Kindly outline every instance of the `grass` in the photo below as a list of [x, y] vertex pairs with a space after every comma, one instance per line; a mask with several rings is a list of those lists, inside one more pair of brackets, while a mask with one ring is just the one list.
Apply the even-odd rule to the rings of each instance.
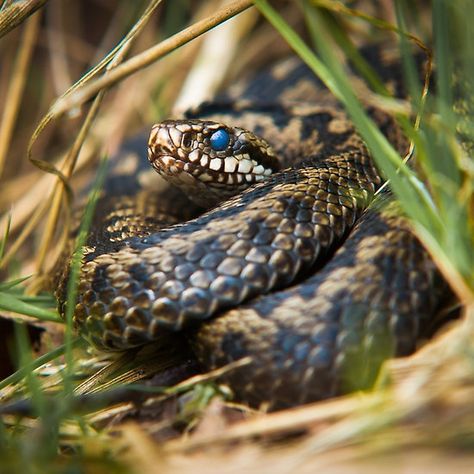
[[[10, 33], [23, 35], [16, 59], [19, 68], [0, 84], [1, 89], [18, 91], [9, 96], [8, 111], [0, 127], [1, 149], [11, 149], [3, 161], [5, 180], [29, 191], [14, 172], [11, 156], [22, 156], [27, 143], [16, 140], [20, 124], [30, 130], [30, 152], [35, 164], [52, 175], [39, 175], [30, 192], [38, 194], [40, 179], [50, 187], [54, 183], [54, 194], [43, 193], [19, 219], [18, 206], [3, 219], [3, 238], [0, 243], [0, 263], [7, 277], [0, 285], [0, 310], [14, 313], [17, 320], [16, 341], [18, 371], [0, 382], [4, 422], [0, 423], [0, 472], [159, 472], [232, 472], [244, 469], [278, 472], [312, 472], [318, 468], [336, 472], [349, 468], [380, 468], [391, 473], [390, 456], [402, 451], [411, 466], [417, 466], [424, 452], [432, 453], [432, 467], [462, 468], [462, 461], [472, 462], [474, 415], [472, 400], [474, 393], [474, 190], [472, 99], [473, 60], [469, 47], [474, 40], [468, 14], [474, 6], [473, 0], [434, 0], [429, 13], [433, 31], [436, 92], [425, 90], [413, 70], [413, 47], [428, 51], [429, 40], [423, 36], [424, 15], [402, 0], [396, 1], [392, 17], [382, 19], [329, 0], [303, 0], [291, 7], [300, 11], [300, 22], [295, 29], [267, 0], [255, 0], [255, 6], [275, 32], [298, 54], [343, 103], [385, 175], [411, 225], [441, 269], [462, 303], [464, 320], [410, 359], [389, 362], [375, 392], [349, 396], [292, 410], [258, 417], [226, 400], [229, 392], [214, 383], [217, 372], [196, 377], [168, 390], [154, 389], [159, 408], [167, 399], [169, 415], [154, 420], [139, 415], [135, 424], [109, 424], [113, 417], [131, 413], [121, 398], [114, 399], [127, 381], [137, 381], [161, 365], [160, 357], [151, 360], [149, 354], [106, 362], [89, 354], [73, 333], [71, 323], [75, 289], [75, 270], [68, 289], [68, 307], [65, 323], [59, 322], [50, 294], [31, 295], [25, 285], [31, 280], [16, 274], [15, 263], [20, 249], [27, 254], [32, 232], [47, 212], [47, 224], [35, 265], [37, 288], [49, 270], [51, 257], [50, 241], [60, 239], [59, 218], [69, 215], [66, 202], [72, 197], [71, 175], [80, 171], [80, 156], [86, 161], [108, 153], [100, 144], [125, 132], [136, 113], [126, 100], [131, 82], [121, 89], [119, 82], [139, 71], [140, 82], [131, 83], [144, 91], [142, 122], [151, 123], [158, 110], [145, 99], [161, 91], [159, 114], [165, 116], [176, 96], [176, 90], [166, 89], [169, 77], [185, 79], [199, 44], [190, 41], [249, 7], [251, 2], [239, 1], [221, 9], [203, 2], [193, 16], [186, 2], [143, 2], [143, 12], [131, 28], [126, 5], [110, 35], [123, 39], [108, 45], [109, 52], [50, 107], [42, 103], [41, 115], [19, 113], [22, 104], [30, 111], [28, 99], [38, 108], [39, 98], [28, 95], [27, 70], [46, 77], [47, 66], [34, 62], [28, 50], [37, 34], [38, 18]], [[391, 99], [374, 72], [360, 59], [350, 31], [360, 29], [371, 31], [361, 36], [395, 36], [399, 42], [411, 101], [406, 103]], [[335, 55], [336, 50], [352, 61], [372, 87], [371, 99], [394, 113], [414, 145], [409, 157], [399, 156], [366, 113]], [[51, 334], [64, 332], [64, 345], [50, 344], [49, 351], [34, 360], [25, 329], [28, 317], [50, 324]], [[85, 108], [85, 101], [94, 97], [81, 124], [74, 122], [74, 140], [64, 140], [62, 151], [46, 162], [38, 158], [54, 147], [50, 128]], [[77, 269], [96, 194], [92, 195], [80, 232], [75, 260]], [[152, 13], [177, 33], [165, 40], [152, 22]], [[96, 395], [99, 407], [76, 396], [77, 391]], [[252, 42], [254, 25], [250, 20], [242, 39]], [[301, 39], [302, 21], [306, 26], [311, 42]], [[156, 43], [150, 46], [139, 42], [148, 33]], [[44, 79], [43, 94], [55, 97]], [[175, 50], [154, 69], [153, 63]], [[123, 105], [119, 119], [114, 101]], [[229, 51], [238, 63], [240, 50]], [[295, 441], [288, 434], [306, 432]], [[160, 442], [156, 445], [146, 432], [153, 433]], [[11, 19], [11, 29], [19, 22], [17, 16]], [[8, 5], [0, 13], [4, 21]], [[457, 96], [451, 86], [454, 77]], [[100, 187], [101, 171], [95, 189]]]
[[[406, 44], [406, 35], [400, 35], [401, 46], [405, 54], [406, 75], [411, 78], [414, 111], [422, 114], [421, 129], [409, 125], [407, 118], [401, 121], [407, 135], [412, 138], [416, 145], [414, 158], [420, 166], [422, 172], [417, 174], [408, 165], [377, 128], [360, 103], [334, 53], [335, 39], [325, 23], [323, 15], [316, 9], [309, 8], [309, 2], [304, 2], [311, 34], [320, 54], [320, 59], [313, 52], [265, 0], [256, 0], [256, 5], [279, 32], [283, 35], [290, 45], [346, 107], [359, 132], [366, 142], [377, 164], [389, 180], [393, 191], [421, 239], [435, 257], [460, 298], [467, 303], [472, 302], [474, 286], [474, 259], [473, 248], [474, 222], [469, 212], [473, 201], [472, 170], [459, 167], [460, 163], [469, 159], [457, 142], [456, 133], [459, 122], [465, 118], [446, 111], [454, 110], [455, 100], [448, 85], [454, 73], [453, 66], [446, 58], [448, 51], [454, 50], [454, 45], [447, 46], [449, 36], [444, 25], [448, 17], [454, 30], [456, 22], [463, 22], [455, 8], [447, 8], [444, 2], [437, 2], [433, 13], [434, 35], [443, 46], [436, 50], [435, 60], [442, 67], [437, 69], [436, 83], [441, 85], [436, 97], [428, 96], [427, 110], [420, 110], [422, 89], [413, 76], [413, 62]], [[456, 73], [465, 79], [469, 71], [457, 68]], [[467, 45], [468, 38], [461, 38], [459, 43]], [[400, 31], [404, 29], [400, 12]], [[441, 128], [445, 134], [435, 133]]]

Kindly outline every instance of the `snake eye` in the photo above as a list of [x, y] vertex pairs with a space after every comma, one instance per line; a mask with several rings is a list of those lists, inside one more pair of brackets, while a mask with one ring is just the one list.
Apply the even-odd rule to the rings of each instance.
[[185, 148], [190, 148], [192, 144], [192, 135], [189, 133], [184, 133], [182, 140], [182, 146]]
[[229, 145], [230, 141], [230, 136], [228, 132], [223, 129], [219, 129], [213, 133], [210, 138], [210, 144], [213, 150], [217, 151], [221, 151], [223, 150]]

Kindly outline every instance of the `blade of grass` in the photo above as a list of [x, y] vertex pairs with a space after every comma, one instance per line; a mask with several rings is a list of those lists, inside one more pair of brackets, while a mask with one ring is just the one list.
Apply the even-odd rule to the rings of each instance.
[[[64, 344], [51, 351], [33, 360], [26, 365], [22, 366], [15, 372], [9, 376], [4, 379], [0, 381], [0, 390], [2, 390], [9, 386], [19, 383], [23, 379], [27, 373], [37, 369], [43, 365], [63, 355], [65, 351], [65, 346]], [[85, 343], [82, 339], [77, 337], [71, 343], [74, 348], [79, 347]]]
[[47, 0], [22, 0], [20, 1], [16, 1], [10, 4], [6, 8], [2, 8], [0, 12], [0, 38], [15, 28], [41, 7], [43, 7]]
[[34, 317], [42, 321], [62, 322], [62, 321], [56, 312], [50, 311], [32, 304], [23, 301], [19, 298], [16, 298], [13, 294], [0, 291], [0, 310], [9, 311], [16, 313]]
[[[18, 291], [19, 299], [24, 302], [33, 304], [37, 306], [45, 306], [49, 308], [55, 307], [56, 303], [55, 299], [52, 295], [48, 293], [35, 295], [35, 296], [30, 295], [26, 295]], [[13, 294], [15, 294], [14, 289], [13, 290]]]
[[5, 249], [8, 238], [10, 232], [11, 222], [11, 214], [8, 214], [8, 218], [6, 224], [4, 234], [2, 238], [0, 240], [0, 263], [1, 263], [4, 257], [5, 253]]
[[454, 123], [452, 115], [453, 96], [452, 91], [452, 79], [449, 74], [453, 70], [452, 57], [452, 46], [449, 40], [449, 35], [447, 31], [446, 19], [450, 16], [447, 3], [442, 0], [434, 0], [433, 5], [433, 27], [434, 33], [435, 51], [437, 62], [437, 105], [441, 116], [447, 118], [446, 123]]
[[9, 281], [1, 283], [0, 284], [0, 291], [4, 291], [13, 289], [14, 287], [31, 278], [31, 274], [30, 276], [22, 277]]
[[[435, 154], [442, 154], [444, 158], [440, 160], [430, 160], [432, 154], [420, 153], [418, 156], [418, 162], [423, 168], [424, 173], [428, 176], [432, 176], [438, 173], [443, 176], [443, 182], [446, 178], [449, 182], [453, 182], [458, 188], [460, 180], [460, 175], [458, 167], [453, 163], [451, 154], [447, 148], [439, 142], [434, 135], [428, 139], [428, 143], [434, 139], [443, 150], [441, 150]], [[406, 79], [411, 98], [416, 110], [420, 110], [420, 87], [415, 63], [411, 54], [405, 36], [399, 36], [401, 56]], [[395, 9], [398, 23], [402, 29], [405, 25], [405, 12], [409, 10], [406, 6], [406, 2], [399, 0], [395, 2]], [[440, 110], [440, 115], [447, 124], [451, 123], [452, 116], [452, 112], [447, 112], [447, 108], [452, 111], [452, 101], [449, 106], [445, 108], [446, 110]], [[435, 186], [436, 182], [432, 182], [432, 192], [445, 194], [446, 185]], [[438, 60], [437, 77], [440, 73], [439, 70], [449, 66], [440, 64]], [[420, 142], [419, 150], [427, 148]], [[442, 21], [446, 21], [446, 16], [444, 16]], [[425, 133], [430, 131], [425, 128]], [[439, 100], [439, 89], [438, 91], [438, 102]], [[449, 196], [450, 191], [446, 192]], [[439, 196], [443, 200], [443, 196]]]
[[0, 178], [3, 171], [7, 154], [10, 147], [11, 140], [17, 117], [20, 109], [22, 96], [28, 75], [28, 71], [33, 51], [35, 47], [41, 17], [39, 14], [32, 17], [26, 24], [23, 32], [16, 59], [13, 72], [5, 98], [0, 129]]
[[[417, 113], [414, 128], [407, 116], [411, 111], [412, 107], [404, 100], [392, 97], [383, 82], [374, 69], [370, 66], [354, 44], [347, 33], [340, 25], [336, 18], [324, 12], [324, 20], [332, 34], [334, 40], [351, 63], [366, 81], [376, 94], [369, 90], [364, 90], [363, 95], [364, 99], [368, 104], [373, 105], [394, 115], [399, 123], [409, 134], [413, 134], [413, 129], [418, 129], [422, 114], [422, 106], [425, 102], [426, 95], [428, 91], [431, 74], [431, 53], [421, 40], [403, 30], [397, 31], [405, 41], [409, 40], [414, 42], [421, 50], [425, 55], [427, 63], [427, 69], [423, 89], [416, 109]], [[363, 19], [374, 24], [378, 27], [392, 31], [391, 25], [387, 23], [364, 14]], [[304, 11], [308, 17], [308, 6], [304, 3]], [[411, 146], [405, 160], [413, 154]], [[327, 2], [323, 0], [322, 6], [329, 9]], [[402, 101], [405, 106], [402, 109]], [[417, 92], [410, 94], [413, 96]], [[357, 96], [361, 97], [360, 92]], [[370, 94], [374, 95], [373, 99]], [[334, 10], [338, 11], [338, 7]]]
[[[398, 36], [401, 54], [401, 59], [403, 64], [407, 88], [410, 94], [411, 99], [417, 109], [414, 110], [419, 110], [421, 106], [421, 101], [422, 95], [416, 66], [413, 59], [409, 46], [407, 37], [401, 34]], [[398, 0], [395, 3], [395, 10], [398, 26], [402, 31], [406, 31], [406, 25], [404, 17], [405, 16], [404, 11], [405, 2]]]
[[[347, 58], [349, 58], [358, 71], [376, 93], [385, 96], [389, 96], [389, 92], [381, 80], [373, 69], [367, 62], [350, 39], [347, 33], [339, 24], [333, 16], [325, 15], [325, 21], [329, 23], [335, 40], [339, 46], [344, 52]], [[328, 7], [325, 2], [322, 2], [324, 7]]]

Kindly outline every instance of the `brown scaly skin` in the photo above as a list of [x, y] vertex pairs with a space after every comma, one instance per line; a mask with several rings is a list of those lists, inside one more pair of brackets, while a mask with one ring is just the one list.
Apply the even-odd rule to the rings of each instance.
[[448, 291], [433, 262], [410, 231], [406, 222], [383, 201], [377, 209], [373, 208], [362, 216], [348, 239], [323, 269], [297, 286], [275, 294], [265, 295], [200, 326], [190, 339], [193, 349], [204, 366], [214, 368], [250, 356], [252, 363], [226, 375], [224, 380], [234, 389], [239, 398], [257, 404], [267, 400], [271, 409], [292, 406], [372, 386], [383, 361], [395, 355], [402, 356], [412, 354], [420, 338], [428, 336], [435, 322], [435, 318], [446, 298]]
[[[256, 147], [245, 152], [256, 158], [255, 168], [277, 158], [272, 175], [196, 218], [178, 224], [149, 217], [148, 224], [135, 233], [116, 208], [100, 214], [97, 227], [102, 231], [93, 230], [82, 268], [74, 320], [79, 332], [102, 349], [120, 350], [155, 341], [172, 332], [184, 332], [205, 370], [250, 355], [253, 363], [226, 376], [237, 397], [254, 404], [268, 402], [275, 408], [316, 400], [371, 385], [384, 358], [411, 353], [436, 318], [448, 290], [431, 261], [403, 220], [392, 211], [368, 206], [383, 181], [356, 131], [338, 104], [300, 64], [291, 61], [277, 66], [274, 74], [263, 73], [254, 81], [235, 88], [231, 95], [187, 113], [186, 121], [168, 122], [154, 128], [150, 142], [150, 161], [164, 175], [170, 175], [167, 165], [179, 174], [188, 173], [185, 179], [171, 178], [175, 184], [196, 184], [203, 172], [184, 167], [193, 149], [192, 139], [201, 144], [200, 153], [209, 153], [209, 130], [224, 128], [236, 137], [245, 134]], [[380, 111], [368, 109], [390, 141], [403, 153], [407, 145], [394, 121]], [[198, 184], [190, 198], [199, 203], [215, 201], [215, 193]], [[179, 191], [163, 191], [159, 197], [179, 208]], [[140, 215], [133, 206], [127, 211], [140, 223]], [[392, 76], [394, 91], [400, 87], [396, 77]], [[216, 164], [215, 173], [225, 171], [223, 166]], [[391, 76], [394, 65], [386, 63]], [[189, 152], [182, 152], [183, 139]], [[192, 204], [183, 206], [194, 213]]]

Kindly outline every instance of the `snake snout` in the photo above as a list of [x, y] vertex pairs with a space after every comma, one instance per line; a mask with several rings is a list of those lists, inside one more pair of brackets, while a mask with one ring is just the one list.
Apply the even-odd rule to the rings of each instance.
[[150, 136], [149, 143], [149, 159], [152, 164], [155, 159], [161, 156], [166, 155], [174, 155], [177, 148], [172, 139], [169, 133], [169, 129], [158, 124], [158, 125], [153, 126]]

